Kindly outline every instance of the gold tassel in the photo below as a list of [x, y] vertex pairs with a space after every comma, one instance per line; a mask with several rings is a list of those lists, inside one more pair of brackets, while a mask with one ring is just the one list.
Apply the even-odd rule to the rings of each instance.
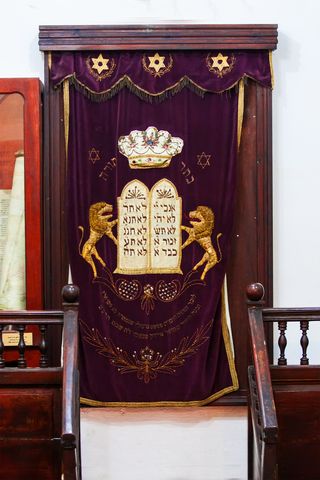
[[50, 72], [52, 65], [52, 53], [50, 52], [48, 52], [48, 68]]
[[69, 131], [69, 127], [70, 107], [69, 86], [69, 79], [65, 79], [63, 83], [63, 94], [64, 116], [64, 125], [65, 141], [66, 159], [68, 159], [68, 151]]
[[242, 130], [244, 112], [244, 80], [240, 79], [238, 86], [238, 123], [237, 134], [238, 150], [240, 147], [241, 136]]

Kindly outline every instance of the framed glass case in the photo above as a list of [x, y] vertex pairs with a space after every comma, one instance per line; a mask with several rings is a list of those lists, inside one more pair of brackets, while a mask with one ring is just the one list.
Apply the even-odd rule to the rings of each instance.
[[40, 129], [41, 125], [40, 114], [40, 83], [38, 79], [0, 79], [0, 309], [36, 309], [42, 307], [42, 271], [41, 248], [41, 221], [40, 216], [41, 206], [40, 183]]
[[[43, 304], [42, 293], [42, 265], [41, 228], [41, 168], [40, 164], [41, 152], [41, 84], [37, 78], [22, 79], [0, 79], [0, 309], [4, 310], [41, 309]], [[4, 336], [4, 342], [16, 345], [18, 341], [14, 331], [9, 335], [8, 331]], [[37, 335], [30, 332], [24, 336], [26, 343], [32, 345], [36, 340]]]

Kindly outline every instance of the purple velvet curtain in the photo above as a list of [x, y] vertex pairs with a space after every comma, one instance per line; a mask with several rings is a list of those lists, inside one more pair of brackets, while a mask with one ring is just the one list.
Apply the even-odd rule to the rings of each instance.
[[[183, 73], [203, 88], [209, 91], [210, 72], [205, 61], [201, 77], [200, 67], [206, 54], [199, 59], [195, 52], [176, 53], [171, 57], [161, 52], [160, 68], [151, 68], [153, 53], [142, 64], [141, 53], [108, 55], [104, 52], [101, 59], [109, 59], [108, 66], [115, 65], [112, 76], [99, 80], [90, 74], [88, 58], [99, 58], [99, 54], [61, 54], [55, 56], [52, 68], [52, 80], [58, 85], [62, 80], [80, 88], [71, 88], [67, 108], [70, 118], [68, 138], [68, 232], [72, 280], [80, 286], [80, 358], [81, 394], [83, 402], [92, 405], [130, 403], [167, 405], [204, 404], [237, 389], [238, 385], [226, 319], [222, 290], [228, 258], [233, 215], [238, 134], [239, 106], [238, 84], [231, 88], [236, 76], [225, 91], [218, 94], [207, 91], [198, 96], [193, 88], [182, 88], [154, 103], [153, 92], [161, 92], [170, 85], [175, 85]], [[239, 79], [244, 75], [260, 77], [260, 81], [271, 82], [267, 52], [257, 52], [248, 57], [244, 53], [234, 60], [230, 53], [222, 70], [229, 68], [232, 61], [234, 68], [213, 80], [222, 82], [237, 66]], [[125, 73], [148, 95], [145, 99], [131, 88], [121, 88], [103, 101], [94, 97], [94, 91], [106, 92]], [[171, 63], [181, 69], [173, 75], [174, 68], [157, 78], [150, 73], [167, 67]], [[82, 81], [76, 85], [74, 78]]]

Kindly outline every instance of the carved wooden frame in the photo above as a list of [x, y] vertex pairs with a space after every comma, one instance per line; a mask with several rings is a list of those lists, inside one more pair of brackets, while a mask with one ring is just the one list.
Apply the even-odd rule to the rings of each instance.
[[[45, 53], [44, 128], [45, 151], [44, 156], [45, 262], [45, 307], [52, 308], [59, 306], [61, 286], [66, 282], [68, 270], [64, 200], [65, 196], [65, 177], [66, 167], [64, 147], [62, 101], [60, 92], [52, 88], [49, 76], [49, 60], [51, 51], [100, 50], [240, 50], [250, 50], [254, 49], [275, 50], [277, 43], [277, 25], [126, 25], [120, 26], [41, 26], [39, 36], [40, 50]], [[237, 372], [239, 377], [240, 387], [239, 391], [219, 399], [215, 404], [245, 404], [247, 396], [247, 369], [249, 354], [245, 289], [247, 284], [258, 281], [264, 284], [266, 291], [266, 305], [272, 306], [272, 154], [271, 91], [248, 79], [245, 92], [245, 111], [240, 152], [238, 162], [238, 179], [236, 201], [236, 212], [231, 254], [228, 269], [228, 286]], [[269, 341], [270, 351], [273, 344]], [[273, 336], [270, 330], [269, 339]]]

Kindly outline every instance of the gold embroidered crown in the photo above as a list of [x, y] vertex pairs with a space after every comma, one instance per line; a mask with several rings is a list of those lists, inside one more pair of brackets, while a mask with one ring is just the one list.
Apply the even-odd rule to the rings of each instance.
[[173, 156], [181, 153], [183, 146], [183, 140], [180, 138], [171, 136], [168, 131], [160, 130], [159, 132], [156, 127], [150, 126], [146, 130], [142, 131], [137, 130], [131, 131], [129, 135], [120, 137], [118, 141], [119, 152], [128, 158], [130, 168], [134, 169], [143, 168], [164, 168], [169, 166]]

